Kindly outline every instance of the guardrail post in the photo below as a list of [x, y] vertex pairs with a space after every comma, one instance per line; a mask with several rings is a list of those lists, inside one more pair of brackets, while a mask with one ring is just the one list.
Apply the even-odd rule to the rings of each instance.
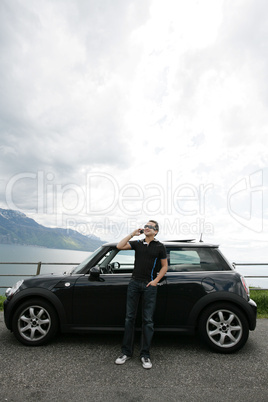
[[36, 275], [40, 275], [41, 268], [41, 264], [43, 263], [39, 262], [38, 261], [37, 268]]

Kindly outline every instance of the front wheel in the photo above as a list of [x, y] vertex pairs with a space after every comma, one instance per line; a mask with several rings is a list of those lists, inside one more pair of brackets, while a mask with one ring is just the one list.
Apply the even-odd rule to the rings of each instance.
[[42, 345], [49, 341], [56, 333], [58, 328], [58, 319], [55, 310], [50, 304], [43, 300], [39, 299], [33, 299], [25, 302], [16, 310], [13, 317], [12, 326], [15, 337], [22, 343], [29, 346], [37, 346]]
[[244, 346], [248, 338], [249, 330], [248, 322], [243, 312], [237, 307], [228, 303], [217, 303], [211, 306], [210, 306], [204, 310], [200, 317], [199, 324], [199, 332], [204, 341], [213, 349], [221, 353], [232, 353], [238, 350]]

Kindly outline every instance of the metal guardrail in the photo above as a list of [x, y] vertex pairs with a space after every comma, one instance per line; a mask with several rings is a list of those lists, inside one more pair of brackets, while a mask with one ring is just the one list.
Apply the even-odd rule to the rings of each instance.
[[[5, 274], [0, 274], [0, 277], [10, 277], [8, 276], [17, 277], [28, 277], [38, 275], [40, 275], [41, 271], [41, 267], [44, 265], [54, 265], [52, 266], [59, 265], [66, 266], [70, 265], [71, 266], [76, 266], [80, 264], [78, 263], [58, 263], [26, 262], [0, 262], [0, 265], [37, 265], [36, 273], [34, 275], [32, 274], [11, 274], [13, 273]], [[268, 268], [268, 263], [233, 263], [234, 267], [241, 266], [267, 266]], [[263, 278], [268, 279], [268, 275], [242, 275], [246, 278], [250, 278], [254, 279]], [[250, 289], [259, 290], [268, 290], [268, 289], [259, 287], [257, 288], [252, 288]], [[0, 286], [0, 288], [7, 288], [10, 286]]]
[[[54, 263], [34, 262], [0, 262], [0, 265], [37, 265], [36, 272], [35, 274], [15, 274], [11, 273], [7, 274], [0, 274], [0, 277], [28, 277], [40, 275], [42, 265], [51, 265], [56, 266], [54, 265], [69, 266], [76, 266], [80, 264], [78, 263]], [[0, 288], [7, 288], [10, 286], [0, 286]]]
[[[234, 261], [233, 265], [236, 269], [237, 266], [267, 266], [268, 268], [268, 263], [235, 263]], [[242, 275], [246, 278], [250, 278], [254, 279], [263, 278], [268, 279], [268, 275]], [[249, 289], [256, 290], [268, 290], [267, 288], [262, 288], [258, 287], [256, 288], [252, 287]]]

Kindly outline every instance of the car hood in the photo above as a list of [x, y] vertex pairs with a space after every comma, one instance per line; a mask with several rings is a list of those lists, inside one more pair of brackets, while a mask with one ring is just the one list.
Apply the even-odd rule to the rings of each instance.
[[35, 276], [25, 279], [22, 286], [22, 289], [33, 288], [44, 288], [50, 290], [53, 288], [59, 286], [57, 285], [69, 282], [72, 286], [81, 275], [77, 274], [78, 275], [62, 274], [43, 274], [41, 275]]

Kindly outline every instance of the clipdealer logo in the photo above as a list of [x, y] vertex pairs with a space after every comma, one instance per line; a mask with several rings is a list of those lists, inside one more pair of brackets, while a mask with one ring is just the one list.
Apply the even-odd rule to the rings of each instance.
[[[26, 193], [30, 195], [28, 204], [30, 208], [24, 208], [24, 212], [41, 214], [56, 215], [57, 225], [64, 226], [69, 219], [74, 230], [81, 226], [79, 215], [86, 217], [89, 223], [107, 230], [107, 217], [110, 217], [108, 227], [120, 226], [120, 223], [114, 223], [113, 216], [115, 220], [117, 212], [125, 220], [124, 216], [131, 220], [140, 221], [143, 216], [163, 216], [162, 220], [168, 232], [187, 234], [202, 232], [211, 235], [214, 231], [213, 223], [207, 221], [206, 217], [209, 213], [208, 206], [212, 199], [213, 184], [201, 184], [197, 186], [190, 183], [177, 183], [173, 176], [172, 171], [167, 171], [164, 184], [154, 183], [149, 183], [143, 186], [133, 183], [121, 185], [111, 174], [101, 172], [87, 173], [81, 185], [75, 183], [61, 184], [56, 183], [54, 174], [50, 172], [39, 171], [37, 172], [26, 172], [15, 175], [8, 182], [5, 189], [7, 208], [21, 211], [20, 202]], [[263, 231], [264, 213], [264, 170], [259, 170], [241, 179], [230, 188], [227, 194], [227, 211], [232, 218], [241, 225], [255, 232], [259, 233]], [[85, 227], [82, 232], [86, 233]]]
[[71, 183], [63, 185], [53, 183], [54, 177], [52, 173], [45, 174], [42, 170], [36, 173], [23, 173], [13, 176], [9, 181], [6, 187], [6, 203], [10, 209], [18, 209], [16, 202], [19, 198], [19, 192], [22, 187], [31, 189], [36, 199], [34, 208], [28, 209], [28, 212], [39, 213], [56, 213], [73, 214], [85, 213], [88, 215], [106, 215], [115, 212], [118, 208], [122, 214], [133, 216], [155, 214], [166, 215], [179, 214], [183, 216], [205, 215], [207, 193], [214, 188], [213, 184], [200, 184], [197, 186], [190, 183], [182, 183], [175, 186], [171, 170], [167, 172], [165, 183], [162, 185], [158, 183], [150, 183], [143, 186], [135, 183], [130, 183], [120, 186], [118, 182], [112, 175], [105, 173], [89, 173], [85, 175], [85, 179], [82, 185]]
[[263, 231], [264, 212], [264, 195], [263, 174], [263, 170], [259, 170], [241, 179], [230, 188], [227, 198], [227, 205], [229, 213], [239, 224], [255, 232], [260, 233]]
[[190, 183], [178, 183], [174, 177], [172, 171], [167, 171], [163, 184], [154, 182], [143, 185], [132, 183], [122, 185], [110, 174], [99, 172], [85, 174], [81, 186], [73, 183], [63, 184], [57, 184], [53, 173], [40, 171], [35, 173], [28, 172], [19, 174], [12, 177], [6, 185], [6, 203], [10, 209], [19, 209], [19, 202], [25, 189], [33, 196], [28, 204], [32, 207], [26, 211], [32, 213], [55, 215], [57, 220], [57, 225], [63, 226], [67, 224], [69, 228], [80, 231], [84, 234], [92, 232], [93, 227], [103, 231], [107, 230], [107, 218], [109, 217], [108, 229], [116, 226], [121, 230], [121, 222], [126, 220], [138, 223], [148, 216], [162, 216], [161, 225], [163, 232], [187, 234], [214, 233], [213, 223], [206, 221], [206, 209], [214, 184], [204, 184], [194, 185]]

